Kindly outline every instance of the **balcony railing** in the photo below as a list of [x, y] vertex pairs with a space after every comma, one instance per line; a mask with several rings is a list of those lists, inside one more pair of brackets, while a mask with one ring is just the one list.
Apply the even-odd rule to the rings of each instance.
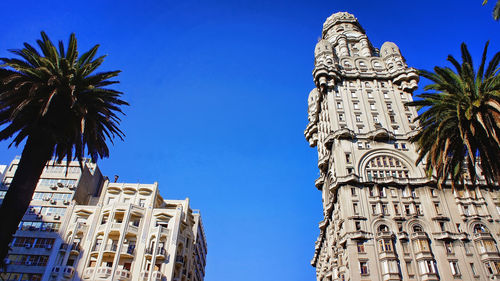
[[93, 274], [94, 274], [95, 268], [91, 267], [93, 268], [88, 268], [84, 270], [83, 275], [83, 279], [90, 279]]
[[96, 269], [96, 276], [99, 278], [108, 278], [112, 273], [112, 268], [106, 267], [100, 267]]
[[106, 251], [115, 252], [117, 249], [117, 244], [107, 244], [104, 249], [104, 251]]
[[125, 269], [117, 269], [115, 272], [115, 277], [119, 278], [119, 280], [130, 280], [131, 274], [129, 270]]

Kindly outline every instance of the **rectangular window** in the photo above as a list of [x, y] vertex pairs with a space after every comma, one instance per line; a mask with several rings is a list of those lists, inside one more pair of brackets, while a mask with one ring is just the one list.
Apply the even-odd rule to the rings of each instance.
[[359, 103], [353, 103], [353, 108], [355, 109], [359, 109]]
[[394, 207], [394, 211], [396, 215], [400, 215], [399, 205], [396, 203], [392, 206]]
[[415, 206], [416, 210], [416, 214], [419, 215], [423, 215], [422, 209], [420, 204], [416, 204]]
[[360, 241], [361, 242], [357, 242], [357, 247], [358, 253], [365, 253], [364, 242]]
[[355, 215], [359, 214], [358, 208], [358, 204], [357, 203], [353, 203], [353, 210], [354, 214], [357, 214]]
[[440, 230], [444, 232], [445, 230], [446, 232], [445, 222], [439, 222]]
[[404, 205], [405, 213], [406, 215], [410, 215], [411, 213], [410, 205], [406, 204]]
[[393, 115], [389, 115], [390, 121], [392, 123], [396, 123], [395, 116]]
[[406, 261], [406, 269], [409, 277], [412, 278], [413, 278], [415, 274], [415, 270], [412, 262], [410, 261]]
[[356, 190], [356, 188], [351, 188], [351, 194], [352, 196], [356, 196], [357, 195]]
[[385, 204], [383, 204], [381, 205], [382, 209], [382, 214], [384, 215], [388, 215], [387, 209], [387, 205]]
[[392, 104], [390, 103], [386, 103], [386, 106], [389, 111], [392, 110]]
[[460, 271], [458, 266], [458, 262], [456, 261], [449, 261], [450, 268], [453, 276], [458, 276], [460, 275]]
[[349, 153], [345, 153], [345, 158], [347, 163], [351, 163], [351, 154]]
[[351, 91], [351, 97], [353, 98], [357, 98], [357, 95], [355, 91]]
[[437, 215], [441, 215], [442, 213], [441, 214], [440, 204], [438, 203], [434, 203], [435, 210]]
[[356, 221], [355, 224], [355, 228], [357, 231], [361, 230], [361, 223], [358, 221]]
[[357, 114], [358, 115], [355, 115], [356, 122], [362, 122], [361, 119], [361, 115]]
[[367, 94], [368, 98], [373, 98], [373, 94], [372, 91], [367, 91]]
[[474, 265], [474, 263], [470, 263], [470, 265], [471, 271], [474, 276], [477, 276], [478, 275]]
[[362, 275], [367, 275], [369, 274], [368, 269], [368, 262], [364, 261], [360, 261], [359, 263], [361, 276]]
[[339, 121], [345, 121], [345, 119], [344, 114], [340, 113], [338, 115]]
[[444, 244], [445, 249], [447, 254], [452, 254], [454, 253], [453, 248], [453, 246], [452, 242], [448, 241], [445, 241]]
[[383, 95], [385, 99], [389, 99], [389, 97], [388, 92], [384, 91], [383, 94]]
[[370, 109], [372, 110], [376, 110], [375, 103], [370, 103]]
[[373, 214], [377, 214], [377, 209], [375, 204], [373, 204], [371, 205], [372, 213]]
[[336, 105], [337, 105], [337, 109], [342, 109], [343, 107], [342, 108], [342, 103], [341, 102], [337, 102]]
[[409, 254], [409, 246], [408, 241], [404, 240], [402, 240], [401, 243], [404, 255], [405, 254]]

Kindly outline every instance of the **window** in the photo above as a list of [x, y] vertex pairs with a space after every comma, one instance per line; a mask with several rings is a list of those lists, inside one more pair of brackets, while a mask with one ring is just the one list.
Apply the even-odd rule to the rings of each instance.
[[384, 224], [381, 224], [378, 229], [379, 232], [388, 232], [389, 230], [388, 226]]
[[351, 163], [351, 154], [349, 153], [345, 153], [345, 158], [347, 163]]
[[463, 206], [463, 211], [464, 215], [469, 216], [470, 214], [469, 207], [470, 206], [467, 205]]
[[368, 272], [368, 262], [364, 261], [360, 261], [359, 263], [361, 275], [366, 275], [370, 274]]
[[361, 115], [357, 114], [356, 113], [355, 118], [356, 122], [362, 122], [361, 117]]
[[470, 265], [471, 271], [474, 276], [477, 276], [478, 275], [474, 265], [474, 263], [470, 263]]
[[372, 91], [367, 91], [367, 94], [368, 98], [373, 98], [373, 94]]
[[446, 251], [447, 254], [452, 254], [454, 253], [453, 249], [453, 245], [452, 242], [448, 241], [445, 241], [444, 243], [444, 247]]
[[389, 99], [389, 97], [388, 92], [384, 91], [383, 94], [383, 95], [385, 99]]
[[379, 243], [379, 250], [382, 252], [392, 252], [393, 250], [392, 241], [389, 239], [382, 239], [378, 241]]
[[357, 110], [358, 108], [359, 110], [359, 103], [355, 102], [357, 103], [353, 103], [353, 108]]
[[358, 221], [356, 221], [355, 224], [355, 228], [357, 231], [361, 230], [361, 223]]
[[385, 204], [383, 204], [381, 205], [382, 209], [382, 214], [384, 215], [388, 215], [387, 209], [387, 205]]
[[423, 230], [421, 226], [417, 224], [413, 226], [413, 232], [423, 232]]
[[408, 261], [404, 262], [406, 263], [406, 268], [408, 275], [410, 278], [414, 277], [415, 273], [415, 271], [413, 263], [410, 261]]
[[357, 98], [357, 95], [355, 91], [351, 91], [351, 97], [353, 98]]
[[375, 195], [374, 187], [369, 187], [369, 195], [370, 197], [374, 197]]
[[377, 188], [379, 189], [379, 197], [386, 197], [386, 191], [385, 187], [381, 187]]
[[[371, 146], [369, 142], [366, 142], [365, 144], [365, 148], [370, 148]], [[499, 212], [500, 212], [500, 211], [499, 210]]]
[[364, 242], [360, 241], [361, 242], [357, 242], [357, 247], [358, 253], [365, 253]]
[[392, 206], [394, 207], [394, 211], [396, 215], [400, 215], [399, 205], [396, 203]]
[[438, 203], [434, 203], [435, 210], [437, 215], [441, 215], [442, 214], [441, 211], [440, 204]]
[[356, 190], [356, 188], [351, 188], [351, 194], [352, 196], [356, 196], [357, 195]]
[[393, 110], [392, 109], [392, 104], [390, 103], [386, 103], [386, 106], [389, 111]]
[[379, 120], [377, 115], [373, 115], [373, 119], [374, 123], [379, 123]]
[[427, 274], [431, 273], [433, 274], [437, 273], [437, 269], [435, 261], [431, 260], [420, 260], [419, 263], [420, 273], [423, 274]]
[[336, 103], [337, 109], [342, 109], [343, 107], [342, 108], [342, 103], [340, 102], [338, 102]]
[[375, 103], [370, 103], [370, 109], [372, 110], [376, 110]]
[[408, 241], [404, 240], [402, 240], [401, 243], [403, 251], [403, 253], [408, 254], [409, 254], [409, 248], [408, 244], [409, 245]]
[[[403, 178], [407, 176], [408, 170], [406, 166], [401, 165], [401, 162], [393, 156], [388, 156], [382, 155], [373, 158], [367, 163], [366, 167], [366, 171], [368, 175], [370, 175], [374, 178], [384, 178], [388, 177]], [[370, 176], [368, 178], [371, 180]]]
[[419, 215], [423, 215], [422, 209], [420, 204], [416, 204], [415, 206], [416, 210], [416, 214]]
[[476, 224], [474, 227], [474, 233], [489, 233], [489, 230], [482, 224]]
[[353, 203], [353, 208], [354, 214], [357, 214], [355, 215], [359, 214], [358, 205], [357, 203]]
[[440, 230], [442, 231], [446, 231], [445, 222], [439, 222]]
[[470, 243], [466, 242], [464, 242], [464, 247], [466, 255], [472, 255], [472, 251]]
[[389, 115], [390, 121], [392, 123], [396, 123], [395, 116], [393, 115]]
[[458, 262], [456, 261], [449, 261], [450, 268], [453, 276], [458, 276], [460, 275], [460, 271], [458, 266]]
[[406, 215], [410, 215], [411, 213], [410, 205], [406, 204], [404, 205], [405, 213]]
[[339, 113], [338, 115], [339, 121], [345, 121], [345, 118], [343, 113]]

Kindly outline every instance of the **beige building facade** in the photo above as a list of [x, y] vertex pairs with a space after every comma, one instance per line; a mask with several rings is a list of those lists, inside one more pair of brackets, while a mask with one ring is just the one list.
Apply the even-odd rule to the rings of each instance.
[[[199, 211], [190, 209], [189, 200], [164, 200], [159, 193], [158, 184], [135, 184], [110, 182], [107, 178], [103, 177], [95, 164], [85, 162], [84, 171], [80, 170], [78, 162], [71, 162], [67, 174], [65, 164], [57, 165], [49, 165], [43, 173], [36, 190], [29, 210], [21, 223], [12, 243], [12, 248], [7, 261], [7, 273], [2, 273], [3, 278], [10, 281], [29, 280], [37, 281], [78, 280], [200, 281], [204, 280], [207, 248], [202, 221]], [[19, 159], [15, 159], [7, 169], [4, 179], [4, 190], [0, 190], [0, 198], [4, 195], [13, 176]]]
[[409, 141], [418, 125], [411, 121], [418, 115], [415, 109], [404, 105], [412, 99], [412, 92], [417, 88], [418, 78], [416, 70], [408, 67], [397, 45], [386, 41], [379, 50], [371, 44], [363, 28], [352, 14], [342, 12], [331, 15], [324, 23], [321, 40], [316, 44], [313, 76], [316, 87], [310, 92], [308, 100], [308, 125], [305, 131], [305, 136], [311, 147], [317, 147], [319, 175], [314, 184], [322, 193], [324, 219], [319, 223], [320, 234], [316, 243], [312, 264], [316, 269], [318, 281], [373, 280], [490, 280], [500, 278], [500, 258], [497, 246], [500, 229], [500, 194], [497, 187], [487, 187], [482, 181], [475, 187], [453, 190], [449, 188], [437, 189], [434, 182], [426, 177], [422, 166], [415, 166], [417, 157], [416, 148]]

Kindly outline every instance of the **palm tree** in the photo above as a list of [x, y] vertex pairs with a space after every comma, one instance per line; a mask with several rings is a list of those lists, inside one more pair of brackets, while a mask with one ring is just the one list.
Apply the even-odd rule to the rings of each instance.
[[9, 189], [0, 208], [0, 219], [2, 226], [0, 233], [0, 263], [5, 259], [9, 249], [9, 243], [30, 203], [35, 188], [46, 163], [53, 158], [57, 161], [77, 159], [82, 163], [83, 158], [87, 153], [93, 162], [110, 155], [106, 141], [118, 137], [123, 140], [123, 133], [118, 127], [120, 120], [117, 114], [123, 114], [119, 106], [129, 104], [119, 98], [123, 93], [106, 87], [119, 82], [108, 80], [117, 76], [121, 71], [95, 72], [106, 56], [95, 57], [99, 45], [95, 46], [79, 57], [75, 35], [71, 33], [67, 49], [60, 40], [57, 49], [45, 33], [41, 31], [41, 40], [36, 40], [41, 52], [24, 42], [24, 48], [9, 51], [20, 58], [1, 58], [4, 64], [0, 68], [0, 132], [0, 141], [13, 137], [11, 145], [17, 146], [26, 140], [20, 161]]
[[[493, 12], [493, 18], [498, 21], [500, 18], [500, 0], [497, 0], [497, 4], [496, 2]], [[486, 5], [488, 1], [489, 0], [484, 0], [483, 3], [483, 5]]]
[[428, 79], [432, 82], [423, 89], [428, 92], [418, 95], [420, 99], [406, 104], [420, 109], [428, 109], [415, 119], [419, 121], [419, 131], [411, 140], [417, 144], [419, 154], [418, 163], [425, 159], [427, 172], [429, 176], [434, 173], [440, 186], [449, 178], [453, 186], [464, 182], [467, 173], [474, 184], [477, 178], [476, 164], [478, 163], [484, 177], [488, 184], [500, 181], [500, 79], [499, 70], [500, 52], [496, 53], [485, 70], [487, 52], [489, 41], [484, 48], [482, 59], [477, 72], [474, 72], [472, 59], [465, 43], [461, 44], [462, 61], [461, 65], [451, 54], [448, 58], [455, 68], [456, 72], [447, 67], [435, 67], [433, 72], [420, 70], [420, 75]]

